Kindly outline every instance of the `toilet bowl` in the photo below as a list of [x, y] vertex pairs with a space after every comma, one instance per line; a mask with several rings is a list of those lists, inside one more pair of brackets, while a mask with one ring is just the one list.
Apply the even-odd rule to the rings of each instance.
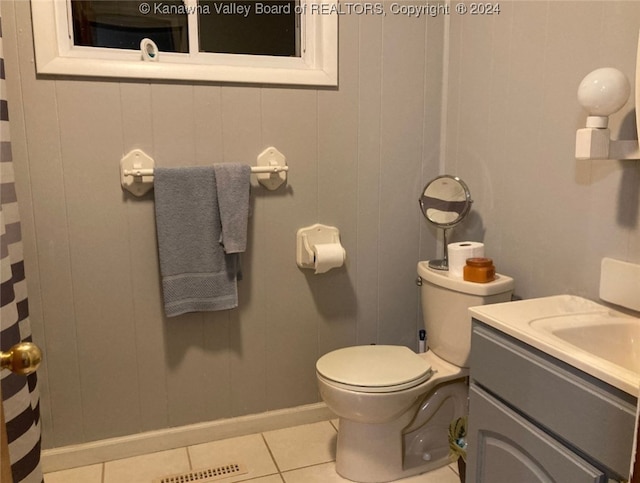
[[362, 483], [387, 482], [432, 470], [450, 463], [449, 454], [448, 430], [451, 422], [467, 414], [468, 387], [467, 382], [471, 324], [467, 311], [470, 306], [511, 300], [513, 280], [500, 274], [494, 282], [478, 284], [450, 278], [447, 272], [438, 272], [427, 267], [427, 262], [419, 262], [418, 269], [422, 282], [423, 315], [431, 349], [421, 355], [404, 346], [380, 345], [356, 346], [339, 349], [322, 356], [316, 363], [317, 382], [322, 399], [339, 418], [339, 426], [336, 457], [336, 471], [345, 478]]
[[[394, 346], [370, 345], [341, 349], [328, 354], [318, 360], [317, 375], [320, 393], [327, 406], [339, 417], [338, 450], [336, 461], [336, 470], [342, 477], [361, 482], [377, 482], [390, 481], [416, 474], [448, 464], [448, 426], [451, 421], [467, 413], [467, 369], [455, 366], [441, 359], [431, 351], [417, 355], [404, 346]], [[332, 373], [325, 367], [333, 365], [332, 356], [341, 351], [347, 357], [350, 349], [356, 349], [359, 353], [353, 356], [354, 363], [364, 366], [366, 362], [379, 357], [390, 356], [389, 363], [397, 356], [405, 363], [413, 356], [417, 372], [413, 380], [398, 378], [395, 385], [388, 379], [384, 381], [387, 385], [358, 386], [331, 379]], [[391, 349], [406, 350], [405, 355]], [[418, 372], [426, 367], [424, 375]], [[437, 428], [436, 434], [430, 434]]]

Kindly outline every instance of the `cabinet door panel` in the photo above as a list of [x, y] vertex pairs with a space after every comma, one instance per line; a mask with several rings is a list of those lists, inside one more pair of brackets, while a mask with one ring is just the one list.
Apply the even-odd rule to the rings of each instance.
[[571, 451], [472, 383], [470, 390], [470, 408], [467, 483], [496, 483], [503, 482], [534, 483], [600, 483], [605, 481], [604, 474]]
[[480, 430], [479, 437], [479, 444], [482, 448], [482, 463], [480, 468], [481, 476], [477, 481], [499, 481], [495, 478], [499, 473], [500, 481], [507, 481], [523, 483], [553, 483], [552, 479], [545, 469], [525, 451], [504, 435]]

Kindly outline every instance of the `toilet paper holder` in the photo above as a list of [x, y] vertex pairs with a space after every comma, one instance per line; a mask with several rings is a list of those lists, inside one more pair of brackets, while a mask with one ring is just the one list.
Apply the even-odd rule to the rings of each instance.
[[339, 230], [335, 227], [319, 224], [315, 224], [307, 227], [301, 228], [297, 231], [296, 260], [298, 266], [302, 268], [315, 269], [315, 256], [313, 246], [321, 244], [340, 244], [340, 239]]

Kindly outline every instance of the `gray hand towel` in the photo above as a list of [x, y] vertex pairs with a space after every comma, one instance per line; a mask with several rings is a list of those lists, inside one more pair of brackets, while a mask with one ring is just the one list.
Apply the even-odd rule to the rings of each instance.
[[238, 303], [236, 278], [237, 268], [237, 255], [226, 255], [220, 243], [221, 227], [214, 167], [171, 168], [154, 168], [154, 181], [156, 222], [165, 311], [166, 315], [170, 317], [189, 312], [224, 310], [237, 307]]
[[251, 167], [245, 164], [225, 163], [214, 165], [219, 208], [222, 227], [221, 242], [227, 254], [240, 253], [246, 251], [249, 205], [250, 183]]

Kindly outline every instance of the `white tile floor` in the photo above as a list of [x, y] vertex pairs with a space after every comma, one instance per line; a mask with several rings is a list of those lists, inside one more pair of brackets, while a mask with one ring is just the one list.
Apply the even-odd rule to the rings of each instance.
[[[67, 470], [44, 474], [45, 483], [152, 483], [156, 478], [199, 469], [222, 466], [236, 461], [246, 466], [247, 473], [222, 479], [221, 483], [247, 481], [254, 483], [318, 483], [349, 482], [335, 472], [335, 448], [337, 433], [334, 423], [326, 421], [191, 446]], [[459, 483], [459, 477], [451, 465], [435, 471], [401, 480], [407, 483]]]

